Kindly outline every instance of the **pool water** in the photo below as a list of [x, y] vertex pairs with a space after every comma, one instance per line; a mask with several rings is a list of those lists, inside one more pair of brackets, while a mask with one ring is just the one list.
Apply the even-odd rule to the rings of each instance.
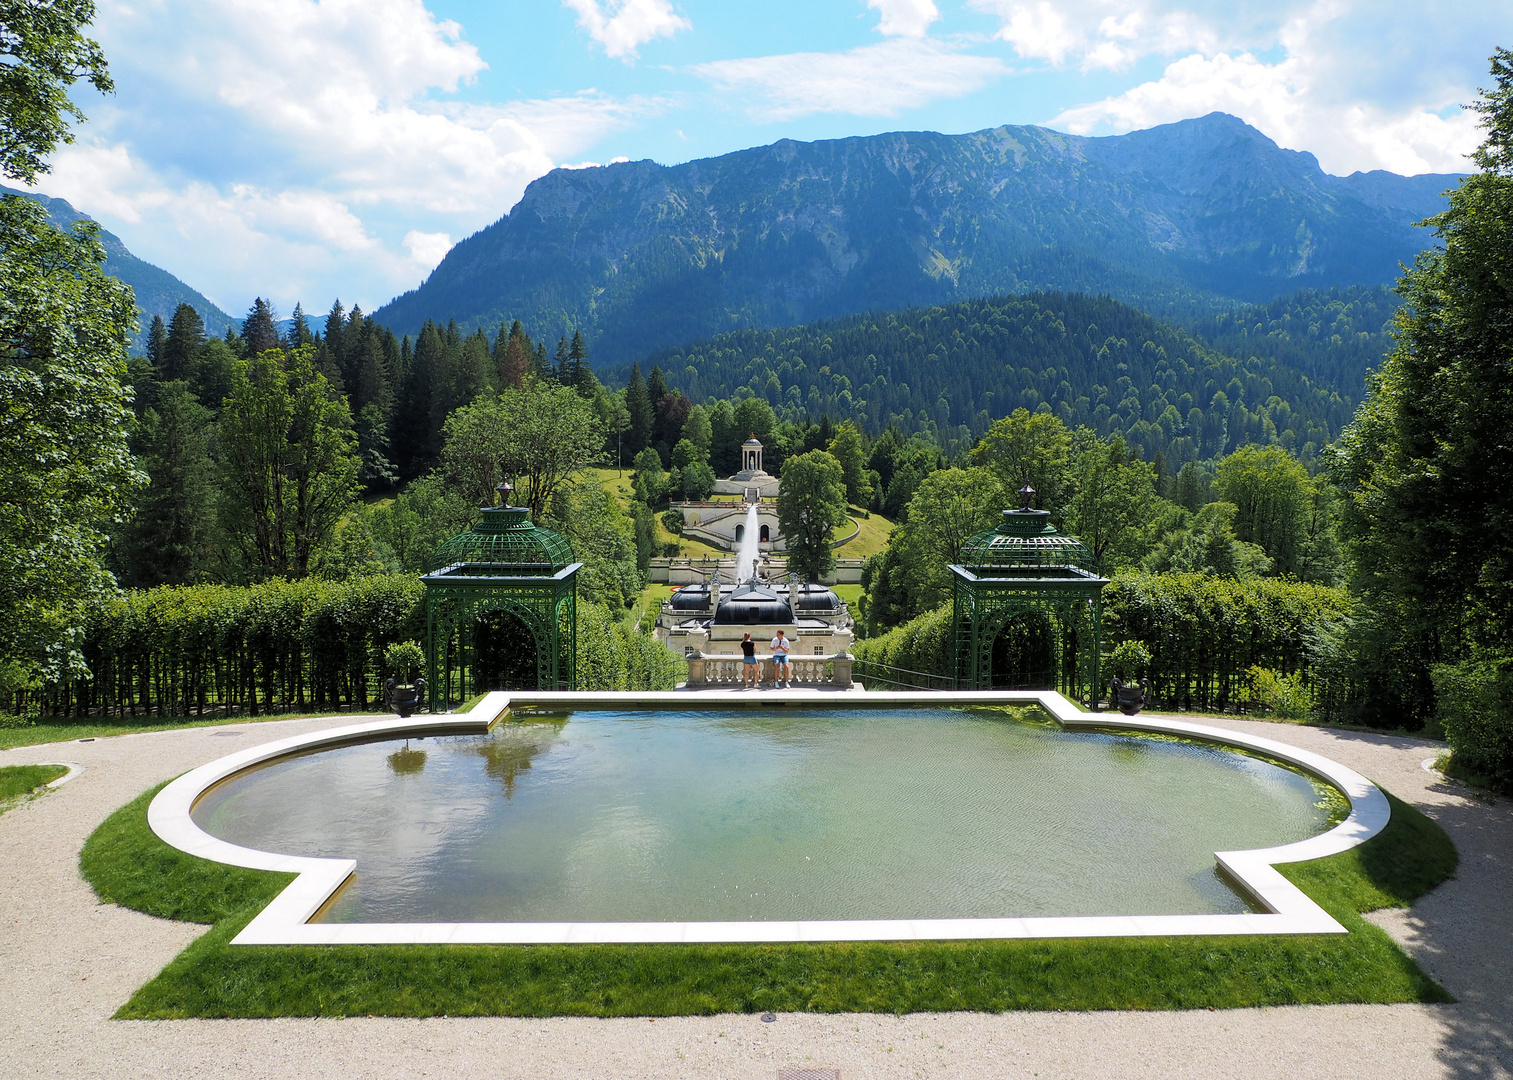
[[283, 854], [355, 858], [358, 872], [320, 917], [343, 922], [564, 922], [789, 920], [1225, 913], [1248, 909], [1215, 871], [1214, 851], [1267, 847], [1301, 840], [1328, 827], [1330, 807], [1313, 781], [1299, 772], [1230, 750], [1167, 738], [1064, 731], [1037, 710], [992, 708], [818, 709], [513, 712], [488, 734], [368, 743], [285, 758], [235, 777], [207, 792], [192, 813], [203, 830], [233, 843]]

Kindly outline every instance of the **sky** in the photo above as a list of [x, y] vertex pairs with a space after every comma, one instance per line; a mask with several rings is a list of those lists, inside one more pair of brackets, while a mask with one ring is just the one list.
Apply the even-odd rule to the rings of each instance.
[[1287, 148], [1313, 152], [1326, 171], [1460, 172], [1479, 138], [1473, 115], [1460, 108], [1490, 82], [1487, 59], [1495, 46], [1513, 46], [1513, 3], [1411, 0], [762, 0], [99, 0], [92, 35], [105, 47], [117, 93], [103, 98], [81, 83], [74, 96], [89, 118], [36, 187], [99, 219], [137, 255], [172, 272], [238, 318], [262, 295], [281, 311], [325, 312], [335, 299], [370, 310], [422, 282], [452, 244], [507, 214], [531, 181], [553, 169], [647, 158], [669, 165], [790, 138], [809, 141], [910, 129], [963, 133], [1004, 124], [1033, 124], [1100, 137], [1222, 110], [1241, 117]]

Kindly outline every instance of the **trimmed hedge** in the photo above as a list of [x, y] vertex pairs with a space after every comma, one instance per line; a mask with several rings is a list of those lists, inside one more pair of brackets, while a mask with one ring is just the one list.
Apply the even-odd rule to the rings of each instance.
[[[1308, 671], [1310, 639], [1320, 625], [1345, 618], [1350, 601], [1343, 590], [1276, 579], [1239, 581], [1198, 574], [1134, 574], [1118, 575], [1104, 592], [1104, 646], [1106, 653], [1125, 641], [1140, 641], [1152, 655], [1149, 671], [1155, 701], [1166, 708], [1224, 711], [1244, 703], [1249, 691], [1248, 672], [1253, 666], [1290, 674]], [[949, 678], [953, 671], [952, 609], [949, 604], [855, 646], [860, 660]]]
[[1151, 653], [1150, 677], [1155, 700], [1163, 706], [1202, 711], [1229, 711], [1248, 698], [1248, 670], [1254, 666], [1286, 674], [1303, 673], [1306, 681], [1309, 665], [1309, 642], [1319, 627], [1346, 618], [1351, 603], [1345, 590], [1272, 578], [1233, 580], [1198, 574], [1131, 574], [1117, 575], [1104, 592], [1104, 636], [1106, 648], [1127, 640], [1139, 640]]
[[1437, 666], [1432, 670], [1440, 717], [1452, 752], [1450, 769], [1457, 774], [1476, 779], [1502, 792], [1513, 792], [1513, 660], [1502, 659]]
[[[186, 716], [228, 711], [255, 714], [294, 710], [345, 710], [381, 707], [386, 648], [397, 641], [425, 639], [424, 587], [415, 576], [381, 575], [337, 583], [309, 579], [244, 586], [169, 586], [129, 592], [96, 608], [87, 631], [84, 653], [93, 677], [50, 686], [41, 691], [42, 711], [64, 716]], [[578, 660], [580, 689], [671, 689], [686, 666], [654, 639], [614, 620], [604, 607], [585, 601], [579, 603]]]

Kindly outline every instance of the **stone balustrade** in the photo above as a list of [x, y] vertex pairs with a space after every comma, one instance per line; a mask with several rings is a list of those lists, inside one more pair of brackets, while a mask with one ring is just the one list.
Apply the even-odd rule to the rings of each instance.
[[[790, 684], [795, 687], [847, 690], [852, 686], [852, 656], [846, 652], [832, 655], [790, 655]], [[687, 658], [688, 676], [687, 689], [740, 688], [745, 682], [745, 665], [740, 655], [694, 653]], [[773, 662], [769, 655], [758, 657], [758, 679], [761, 687], [773, 687]]]

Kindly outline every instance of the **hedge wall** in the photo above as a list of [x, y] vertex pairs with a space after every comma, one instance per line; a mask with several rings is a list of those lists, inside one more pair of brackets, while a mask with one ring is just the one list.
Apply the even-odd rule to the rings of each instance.
[[1253, 666], [1308, 676], [1310, 640], [1320, 627], [1346, 617], [1351, 603], [1345, 590], [1268, 578], [1240, 581], [1197, 574], [1137, 574], [1117, 575], [1104, 592], [1106, 649], [1126, 640], [1139, 640], [1153, 654], [1150, 675], [1155, 698], [1162, 706], [1203, 711], [1228, 711], [1242, 703], [1246, 695], [1245, 671]]
[[[204, 715], [207, 711], [259, 713], [381, 708], [385, 649], [396, 640], [425, 641], [424, 588], [414, 576], [380, 575], [339, 583], [311, 580], [246, 586], [169, 586], [129, 592], [96, 608], [87, 631], [84, 653], [93, 677], [44, 688], [40, 710], [56, 715]], [[579, 607], [578, 660], [580, 689], [671, 689], [687, 667], [651, 637], [615, 619], [600, 605], [582, 601]]]
[[[1140, 640], [1152, 654], [1150, 675], [1156, 702], [1170, 708], [1222, 711], [1237, 707], [1246, 697], [1246, 670], [1255, 665], [1285, 673], [1308, 672], [1310, 639], [1320, 626], [1345, 617], [1350, 602], [1345, 591], [1276, 579], [1238, 581], [1197, 574], [1135, 574], [1117, 576], [1104, 592], [1104, 647], [1107, 652], [1124, 640]], [[952, 674], [952, 612], [949, 604], [857, 645], [856, 654], [859, 660], [948, 677]]]

